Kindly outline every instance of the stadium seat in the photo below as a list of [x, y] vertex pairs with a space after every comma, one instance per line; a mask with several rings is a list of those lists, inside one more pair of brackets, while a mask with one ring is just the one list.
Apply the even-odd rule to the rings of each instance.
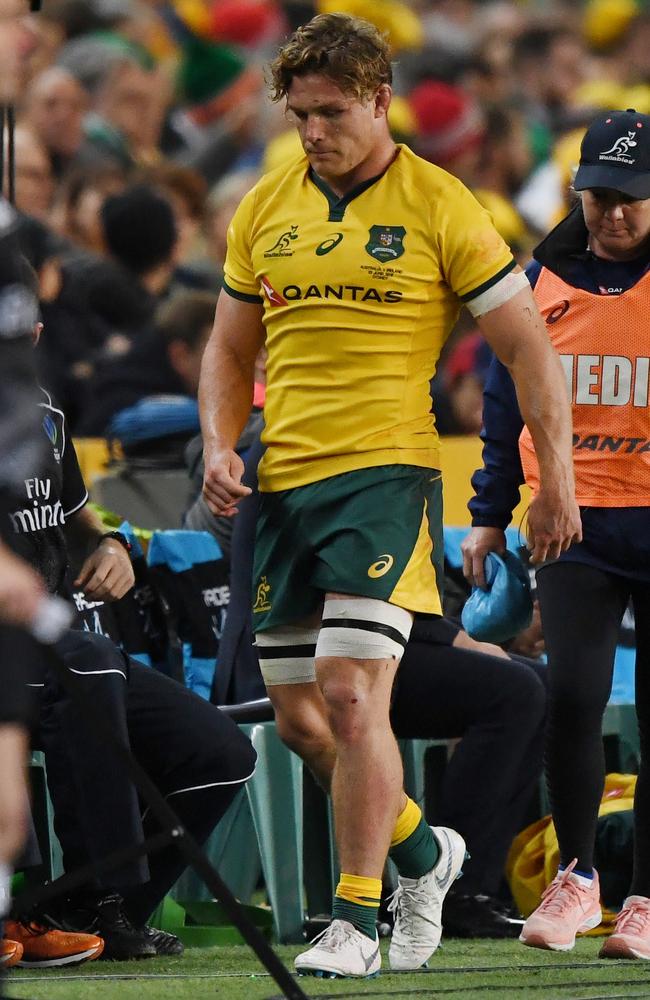
[[265, 883], [273, 914], [276, 937], [281, 943], [303, 941], [304, 910], [303, 889], [304, 874], [303, 855], [303, 812], [302, 761], [283, 744], [278, 736], [274, 722], [264, 722], [241, 726], [259, 755], [255, 773], [245, 786], [257, 835]]
[[431, 747], [448, 747], [449, 740], [419, 739], [403, 739], [398, 741], [403, 763], [404, 775], [404, 787], [406, 792], [418, 805], [425, 812], [425, 757]]
[[25, 869], [25, 884], [29, 886], [38, 884], [58, 878], [63, 872], [62, 851], [53, 826], [53, 807], [47, 785], [47, 777], [44, 753], [40, 751], [34, 751], [29, 762], [29, 782], [31, 793], [31, 802], [32, 816], [41, 856], [41, 863], [38, 867]]
[[112, 511], [119, 511], [121, 517], [142, 528], [151, 530], [160, 529], [179, 528], [182, 514], [190, 501], [191, 485], [186, 469], [160, 470], [134, 470], [125, 468], [118, 471], [95, 478], [90, 490], [91, 500]]
[[[275, 940], [285, 943], [302, 941], [305, 917], [303, 885], [304, 880], [303, 843], [303, 762], [280, 742], [273, 720], [241, 724], [242, 730], [248, 735], [258, 755], [256, 771], [237, 797], [206, 845], [206, 853], [234, 895], [243, 902], [248, 902], [256, 886], [261, 869], [272, 914]], [[185, 907], [191, 902], [211, 900], [211, 896], [198, 877], [188, 870], [173, 889], [173, 898]], [[252, 713], [260, 714], [259, 703], [252, 703]]]
[[[261, 872], [261, 863], [257, 837], [246, 791], [242, 787], [220, 822], [207, 841], [204, 848], [209, 859], [233, 894], [242, 902], [249, 902], [258, 883]], [[174, 899], [184, 906], [189, 902], [203, 902], [212, 900], [213, 896], [202, 880], [192, 869], [188, 869], [179, 879], [171, 893]]]

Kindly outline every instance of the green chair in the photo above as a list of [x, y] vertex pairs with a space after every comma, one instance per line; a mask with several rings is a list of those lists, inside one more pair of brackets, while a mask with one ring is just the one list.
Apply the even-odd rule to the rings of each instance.
[[[258, 883], [261, 872], [261, 864], [257, 838], [246, 791], [243, 787], [239, 792], [204, 846], [206, 854], [232, 893], [243, 904], [249, 903]], [[212, 894], [203, 881], [189, 868], [177, 882], [171, 893], [173, 899], [184, 905], [189, 901], [204, 902], [212, 900]]]
[[[302, 761], [281, 743], [272, 720], [240, 725], [257, 751], [258, 758], [255, 772], [233, 802], [206, 845], [207, 856], [235, 896], [243, 903], [249, 903], [262, 873], [272, 914], [275, 939], [281, 943], [302, 941], [305, 914], [304, 898]], [[211, 902], [211, 894], [192, 871], [187, 871], [176, 884], [172, 892], [173, 899], [188, 911], [193, 909], [195, 904]]]
[[398, 741], [403, 763], [404, 775], [404, 788], [406, 792], [420, 807], [425, 814], [426, 796], [426, 758], [429, 751], [433, 748], [446, 748], [450, 745], [448, 740], [425, 739], [403, 739]]
[[47, 777], [44, 753], [40, 751], [34, 751], [31, 756], [28, 767], [28, 775], [31, 792], [31, 805], [32, 815], [42, 861], [39, 866], [25, 870], [25, 885], [30, 887], [58, 878], [63, 872], [62, 850], [54, 829], [53, 819], [54, 811], [47, 785]]
[[242, 726], [258, 754], [258, 759], [255, 773], [245, 786], [256, 832], [265, 883], [272, 912], [277, 940], [282, 943], [303, 941], [304, 909], [303, 816], [302, 761], [283, 744], [278, 736], [274, 722], [261, 722]]

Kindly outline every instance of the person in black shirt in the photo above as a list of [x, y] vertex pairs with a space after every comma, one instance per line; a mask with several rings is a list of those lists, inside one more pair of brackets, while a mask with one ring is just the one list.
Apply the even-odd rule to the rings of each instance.
[[[99, 706], [118, 742], [130, 749], [165, 796], [170, 796], [182, 823], [200, 843], [206, 840], [239, 789], [254, 771], [255, 752], [235, 724], [215, 707], [158, 672], [129, 658], [106, 636], [72, 628], [53, 644], [54, 652], [79, 679], [85, 696]], [[86, 505], [88, 496], [64, 415], [43, 389], [38, 411], [46, 450], [25, 478], [20, 496], [8, 515], [17, 551], [42, 574], [49, 591], [63, 596], [82, 589], [87, 600], [97, 602], [120, 600], [133, 585], [134, 578], [126, 540], [116, 532], [106, 533], [97, 515]], [[62, 846], [66, 871], [141, 841], [157, 827], [151, 816], [142, 817], [137, 792], [110, 749], [98, 740], [91, 719], [86, 718], [47, 665], [39, 664], [39, 674], [28, 679], [42, 694], [35, 738], [45, 752], [49, 786], [55, 810], [55, 828]], [[181, 953], [183, 947], [175, 936], [147, 927], [146, 920], [186, 867], [177, 849], [169, 847], [151, 856], [122, 864], [47, 913], [60, 928], [97, 934], [104, 939], [104, 957], [119, 959]], [[72, 550], [79, 554], [80, 568], [71, 576], [68, 565]], [[8, 927], [13, 938], [21, 930], [19, 922]]]

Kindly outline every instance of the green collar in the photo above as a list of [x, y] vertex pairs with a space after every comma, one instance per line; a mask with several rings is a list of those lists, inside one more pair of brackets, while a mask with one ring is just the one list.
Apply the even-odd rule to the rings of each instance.
[[346, 207], [356, 198], [382, 178], [386, 171], [396, 159], [394, 157], [386, 168], [378, 174], [358, 184], [341, 197], [335, 194], [326, 182], [316, 174], [310, 165], [307, 173], [311, 180], [326, 198], [329, 206], [329, 213], [328, 222], [339, 222], [343, 219]]

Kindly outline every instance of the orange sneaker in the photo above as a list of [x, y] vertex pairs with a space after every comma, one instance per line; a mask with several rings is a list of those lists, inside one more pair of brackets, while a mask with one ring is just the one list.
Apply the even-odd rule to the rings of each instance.
[[5, 923], [5, 932], [10, 940], [19, 942], [22, 947], [22, 955], [16, 964], [22, 967], [53, 967], [80, 963], [98, 958], [103, 951], [104, 943], [100, 937], [90, 934], [64, 931], [53, 929], [33, 921], [23, 922], [8, 920]]
[[574, 947], [576, 934], [597, 927], [602, 919], [598, 876], [595, 870], [591, 884], [573, 873], [577, 858], [564, 871], [559, 872], [543, 894], [541, 903], [525, 922], [519, 939], [524, 945], [557, 951], [568, 951]]
[[17, 964], [20, 960], [23, 954], [23, 946], [19, 942], [11, 940], [5, 938], [0, 940], [0, 967], [4, 969], [9, 968]]
[[641, 896], [630, 896], [625, 899], [622, 909], [616, 918], [616, 928], [614, 932], [604, 943], [599, 953], [599, 957], [605, 958], [628, 959], [641, 959], [650, 960], [650, 898]]

